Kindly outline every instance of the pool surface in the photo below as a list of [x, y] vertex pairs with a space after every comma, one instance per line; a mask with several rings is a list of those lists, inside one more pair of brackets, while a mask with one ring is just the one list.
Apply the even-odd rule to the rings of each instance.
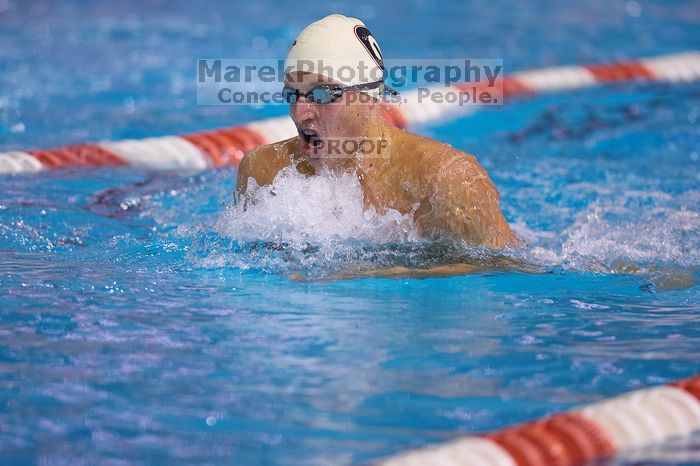
[[[350, 263], [417, 264], [446, 255], [481, 254], [418, 241], [398, 218], [366, 217], [354, 202], [352, 181], [286, 179], [287, 201], [267, 200], [263, 211], [243, 217], [231, 203], [237, 170], [228, 168], [195, 173], [152, 173], [126, 168], [76, 169], [0, 178], [0, 458], [11, 464], [200, 463], [248, 465], [355, 464], [463, 434], [495, 429], [637, 389], [693, 376], [700, 366], [700, 84], [650, 84], [632, 83], [521, 99], [453, 121], [414, 130], [476, 155], [500, 189], [504, 214], [529, 246], [516, 254], [538, 273], [496, 271], [452, 278], [327, 280]], [[194, 76], [198, 57], [283, 57], [292, 38], [308, 23], [334, 11], [364, 19], [389, 58], [503, 58], [506, 72], [547, 66], [646, 57], [695, 49], [700, 43], [700, 5], [695, 1], [544, 3], [538, 8], [510, 0], [444, 5], [433, 1], [336, 3], [321, 7], [304, 0], [285, 10], [271, 2], [208, 2], [206, 7], [185, 1], [64, 2], [0, 0], [0, 150], [52, 147], [78, 141], [156, 136], [227, 126], [284, 114], [286, 107], [197, 107]], [[604, 464], [700, 464], [700, 436], [625, 455]], [[617, 273], [618, 264], [633, 264], [640, 273]]]

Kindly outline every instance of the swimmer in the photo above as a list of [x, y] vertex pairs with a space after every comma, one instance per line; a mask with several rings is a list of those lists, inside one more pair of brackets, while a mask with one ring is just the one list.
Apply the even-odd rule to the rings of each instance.
[[[380, 213], [390, 209], [412, 215], [419, 235], [431, 239], [451, 238], [473, 246], [500, 248], [519, 247], [520, 242], [511, 230], [500, 209], [499, 192], [485, 170], [473, 156], [440, 142], [404, 131], [387, 122], [382, 113], [382, 95], [395, 92], [386, 86], [383, 79], [384, 63], [377, 42], [363, 23], [356, 19], [334, 14], [313, 23], [301, 32], [289, 49], [283, 94], [290, 107], [290, 115], [298, 131], [297, 136], [281, 142], [256, 148], [243, 159], [238, 170], [237, 193], [244, 200], [251, 178], [259, 185], [269, 185], [283, 168], [294, 165], [299, 172], [311, 176], [324, 172], [350, 171], [356, 173], [363, 189], [366, 209], [372, 206]], [[351, 77], [342, 80], [343, 73], [329, 72], [343, 67], [354, 70]]]

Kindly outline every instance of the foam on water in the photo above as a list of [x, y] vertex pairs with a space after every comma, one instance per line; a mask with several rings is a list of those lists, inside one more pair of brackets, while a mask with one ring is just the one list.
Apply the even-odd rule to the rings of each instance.
[[309, 277], [319, 278], [338, 271], [342, 266], [360, 269], [386, 264], [377, 256], [396, 255], [396, 248], [400, 245], [419, 248], [423, 242], [418, 236], [411, 213], [404, 214], [392, 209], [379, 213], [372, 207], [365, 209], [362, 188], [356, 176], [348, 173], [338, 174], [327, 172], [311, 177], [300, 174], [294, 166], [280, 172], [270, 186], [257, 186], [252, 179], [246, 196], [231, 204], [217, 220], [212, 232], [203, 236], [194, 250], [201, 264], [207, 266], [232, 266], [244, 269], [257, 268], [284, 274], [303, 273]]
[[[700, 212], [687, 208], [674, 208], [666, 206], [664, 201], [660, 199], [661, 205], [647, 209], [630, 208], [622, 204], [598, 204], [580, 214], [574, 224], [564, 232], [565, 238], [561, 248], [562, 261], [571, 261], [578, 257], [589, 258], [608, 264], [618, 261], [625, 261], [638, 264], [674, 264], [686, 267], [700, 266], [700, 251], [697, 243], [700, 236]], [[627, 199], [639, 198], [639, 193], [626, 193]], [[668, 198], [668, 194], [660, 193], [652, 194]]]
[[[281, 274], [302, 273], [308, 277], [321, 278], [340, 271], [354, 271], [397, 266], [425, 268], [439, 263], [470, 262], [493, 259], [504, 255], [481, 248], [471, 248], [456, 242], [430, 242], [419, 237], [411, 216], [392, 209], [380, 214], [372, 207], [365, 211], [362, 187], [355, 175], [325, 173], [312, 177], [304, 176], [291, 167], [282, 171], [270, 186], [252, 185], [247, 198], [231, 204], [217, 220], [210, 232], [201, 236], [193, 249], [198, 263], [206, 267], [235, 267], [243, 269], [259, 269]], [[519, 251], [506, 251], [505, 255], [541, 269], [551, 268], [606, 273], [615, 273], [620, 265], [630, 265], [642, 271], [668, 266], [694, 268], [700, 265], [700, 253], [697, 245], [700, 229], [700, 213], [693, 209], [700, 195], [697, 191], [689, 191], [677, 197], [663, 192], [627, 191], [615, 194], [600, 186], [610, 197], [592, 203], [584, 210], [567, 212], [573, 220], [561, 231], [536, 231], [522, 221], [512, 222], [515, 231], [528, 245]]]
[[517, 234], [529, 243], [528, 255], [541, 264], [575, 270], [614, 273], [617, 266], [627, 264], [643, 269], [674, 266], [695, 270], [700, 264], [700, 212], [694, 207], [699, 205], [700, 192], [691, 190], [676, 196], [660, 191], [643, 192], [629, 190], [592, 203], [584, 209], [573, 213], [573, 221], [560, 232], [550, 231], [539, 231], [531, 229], [523, 222], [517, 222], [513, 226]]
[[327, 172], [311, 177], [299, 173], [293, 165], [281, 171], [270, 186], [251, 186], [251, 194], [243, 201], [233, 205], [223, 214], [215, 226], [215, 230], [227, 236], [241, 240], [254, 240], [289, 243], [293, 245], [316, 243], [327, 245], [344, 240], [357, 240], [383, 243], [417, 241], [418, 237], [411, 214], [404, 214], [392, 209], [380, 214], [372, 206], [365, 211], [362, 188], [356, 175], [348, 173], [334, 174]]

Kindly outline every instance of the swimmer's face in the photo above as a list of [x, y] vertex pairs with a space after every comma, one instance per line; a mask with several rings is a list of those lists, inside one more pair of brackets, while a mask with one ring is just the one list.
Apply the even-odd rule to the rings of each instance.
[[[317, 103], [300, 96], [296, 103], [290, 103], [290, 115], [298, 129], [301, 152], [315, 169], [351, 166], [355, 158], [354, 153], [345, 153], [342, 142], [348, 139], [360, 139], [366, 135], [368, 124], [378, 111], [378, 104], [364, 94], [348, 91], [337, 101], [329, 103]], [[303, 95], [321, 83], [338, 83], [328, 78], [315, 74], [302, 72], [289, 75], [285, 81], [285, 87], [296, 89]]]

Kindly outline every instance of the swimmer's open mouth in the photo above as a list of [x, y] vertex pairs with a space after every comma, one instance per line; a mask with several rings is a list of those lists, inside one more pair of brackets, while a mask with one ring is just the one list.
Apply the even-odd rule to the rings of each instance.
[[322, 140], [316, 131], [311, 129], [304, 129], [299, 131], [300, 136], [301, 140], [302, 152], [308, 153], [311, 152], [311, 148], [317, 148], [321, 146]]

